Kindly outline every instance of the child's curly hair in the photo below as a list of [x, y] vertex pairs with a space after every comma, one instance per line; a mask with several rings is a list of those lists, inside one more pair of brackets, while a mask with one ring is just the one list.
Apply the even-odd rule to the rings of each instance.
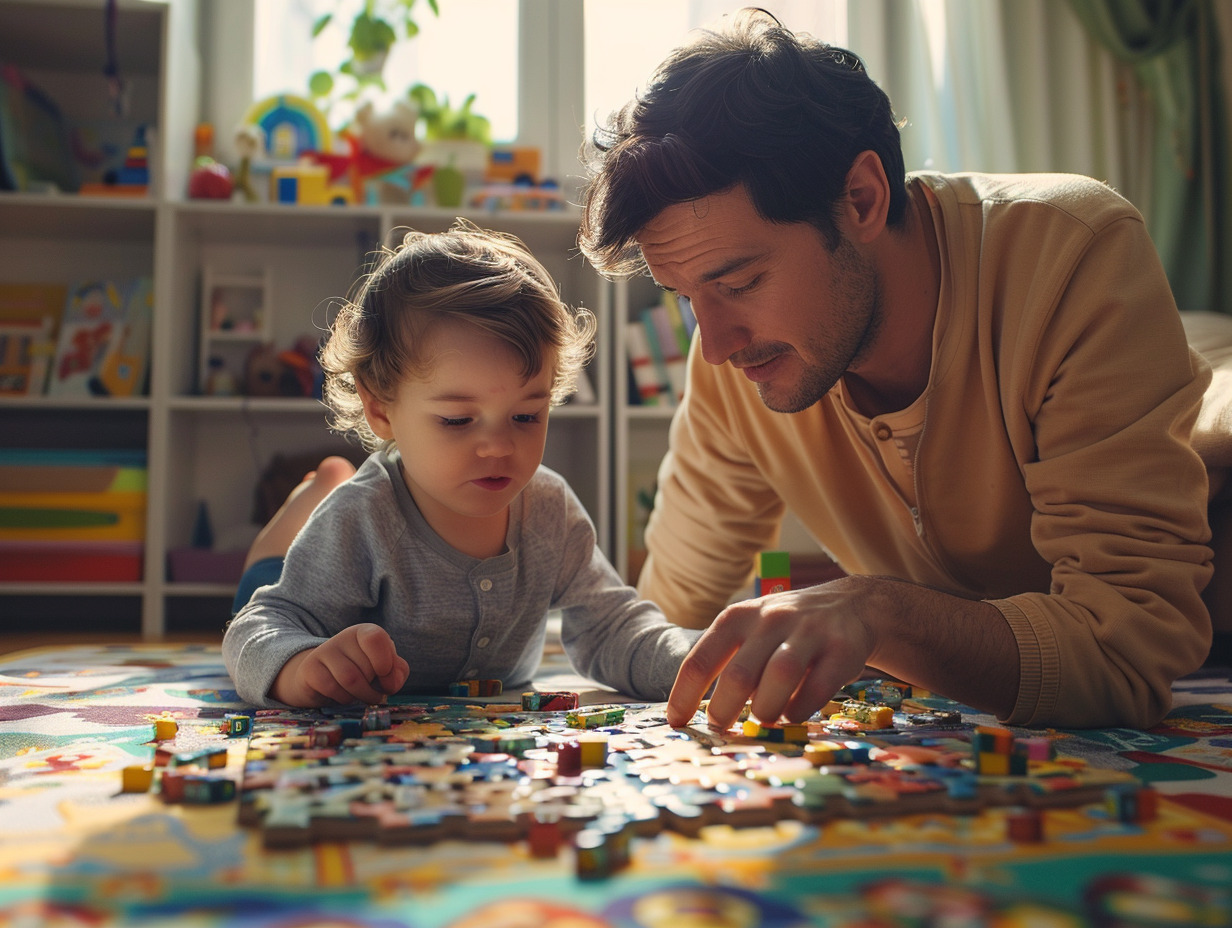
[[382, 402], [392, 401], [399, 385], [408, 378], [430, 376], [430, 361], [420, 350], [429, 329], [441, 319], [463, 319], [510, 345], [522, 361], [521, 374], [527, 380], [539, 373], [551, 355], [556, 364], [550, 396], [551, 405], [560, 405], [576, 388], [576, 378], [594, 354], [595, 316], [583, 308], [573, 312], [560, 299], [556, 285], [544, 267], [515, 236], [484, 230], [460, 218], [448, 231], [437, 233], [407, 232], [398, 248], [379, 250], [376, 267], [357, 281], [351, 297], [342, 304], [320, 356], [332, 429], [356, 436], [367, 450], [392, 449], [393, 442], [380, 440], [369, 428], [356, 387], [357, 381]]

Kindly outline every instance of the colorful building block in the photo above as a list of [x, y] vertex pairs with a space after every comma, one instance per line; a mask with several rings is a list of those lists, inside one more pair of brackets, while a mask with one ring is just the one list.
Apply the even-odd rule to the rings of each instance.
[[173, 740], [176, 736], [178, 732], [178, 723], [175, 719], [169, 718], [158, 718], [153, 721], [154, 735], [154, 740], [159, 742]]
[[565, 711], [575, 709], [579, 706], [579, 694], [575, 692], [559, 691], [561, 692], [524, 692], [521, 699], [522, 709], [526, 711]]
[[221, 733], [230, 737], [242, 737], [250, 734], [252, 721], [251, 716], [237, 713], [226, 713], [220, 727]]
[[1007, 837], [1016, 843], [1038, 843], [1044, 840], [1044, 819], [1042, 810], [1035, 808], [1013, 808], [1007, 811], [1006, 817]]
[[600, 705], [580, 708], [567, 712], [566, 723], [569, 727], [586, 729], [614, 725], [624, 720], [626, 710], [624, 706], [614, 705]]
[[183, 802], [191, 804], [210, 804], [228, 801], [236, 797], [236, 785], [234, 779], [218, 776], [190, 775], [183, 777]]
[[892, 727], [894, 711], [889, 705], [878, 705], [856, 700], [848, 700], [843, 703], [841, 715], [854, 720], [871, 729], [883, 729]]
[[490, 680], [462, 680], [450, 684], [448, 690], [450, 696], [461, 697], [486, 697], [502, 695], [503, 683], [500, 679]]
[[1153, 820], [1157, 816], [1158, 806], [1158, 793], [1155, 789], [1143, 786], [1137, 783], [1123, 783], [1110, 786], [1105, 793], [1106, 806], [1111, 817], [1123, 823], [1141, 823]]
[[199, 766], [213, 769], [225, 767], [227, 762], [227, 749], [221, 746], [204, 748], [196, 751], [176, 753], [171, 757], [171, 764], [178, 767], [191, 766]]
[[790, 561], [788, 551], [762, 551], [756, 556], [754, 595], [759, 596], [791, 590], [790, 573]]
[[752, 719], [748, 719], [743, 722], [742, 731], [745, 736], [778, 743], [787, 742], [808, 742], [808, 734], [807, 725], [790, 723], [784, 724], [764, 724]]
[[605, 766], [607, 762], [608, 740], [607, 735], [597, 732], [587, 732], [578, 737], [579, 748], [582, 768], [597, 768]]
[[123, 768], [121, 782], [121, 792], [147, 792], [152, 787], [154, 770], [153, 765], [131, 765]]

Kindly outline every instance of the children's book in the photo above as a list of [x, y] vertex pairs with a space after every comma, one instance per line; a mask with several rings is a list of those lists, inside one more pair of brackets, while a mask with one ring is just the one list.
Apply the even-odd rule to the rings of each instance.
[[629, 365], [636, 383], [638, 405], [659, 405], [663, 398], [663, 392], [651, 354], [645, 327], [640, 320], [630, 320], [625, 327], [626, 343]]
[[150, 332], [153, 304], [152, 286], [149, 277], [126, 281], [97, 280], [84, 282], [71, 288], [66, 303], [48, 391], [52, 395], [134, 396], [145, 393], [150, 350]]
[[59, 284], [3, 282], [0, 286], [0, 395], [38, 395], [43, 394], [56, 345], [55, 333], [65, 301], [66, 287]]
[[52, 338], [52, 319], [45, 317], [41, 319], [6, 321], [0, 319], [0, 395], [16, 396], [41, 395], [45, 386], [51, 358], [55, 344]]

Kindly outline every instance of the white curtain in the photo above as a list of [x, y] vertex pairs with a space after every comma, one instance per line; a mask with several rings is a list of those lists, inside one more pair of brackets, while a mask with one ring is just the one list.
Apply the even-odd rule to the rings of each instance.
[[863, 57], [872, 77], [888, 92], [897, 115], [907, 122], [901, 131], [907, 170], [1082, 173], [1105, 180], [1144, 211], [1149, 205], [1151, 109], [1131, 71], [1090, 39], [1066, 0], [850, 0], [848, 7], [848, 46]]

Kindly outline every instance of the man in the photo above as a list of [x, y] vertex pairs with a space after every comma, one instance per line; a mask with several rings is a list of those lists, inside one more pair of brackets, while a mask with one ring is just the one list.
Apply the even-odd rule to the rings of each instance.
[[[721, 32], [705, 32], [666, 59], [645, 90], [592, 139], [581, 243], [587, 258], [611, 276], [649, 271], [659, 285], [689, 300], [699, 323], [685, 398], [676, 415], [646, 538], [649, 554], [638, 588], [681, 624], [709, 628], [682, 667], [667, 709], [672, 724], [686, 723], [717, 676], [708, 712], [712, 723], [726, 728], [749, 698], [758, 719], [802, 721], [867, 666], [1026, 726], [1151, 726], [1169, 710], [1172, 681], [1202, 664], [1211, 644], [1211, 623], [1200, 595], [1211, 574], [1206, 469], [1188, 441], [1211, 371], [1191, 352], [1162, 268], [1137, 211], [1106, 186], [1079, 176], [906, 175], [890, 102], [851, 53], [790, 33], [763, 11], [743, 11]], [[849, 575], [837, 581], [723, 607], [748, 579], [755, 552], [773, 547], [787, 507]]]

